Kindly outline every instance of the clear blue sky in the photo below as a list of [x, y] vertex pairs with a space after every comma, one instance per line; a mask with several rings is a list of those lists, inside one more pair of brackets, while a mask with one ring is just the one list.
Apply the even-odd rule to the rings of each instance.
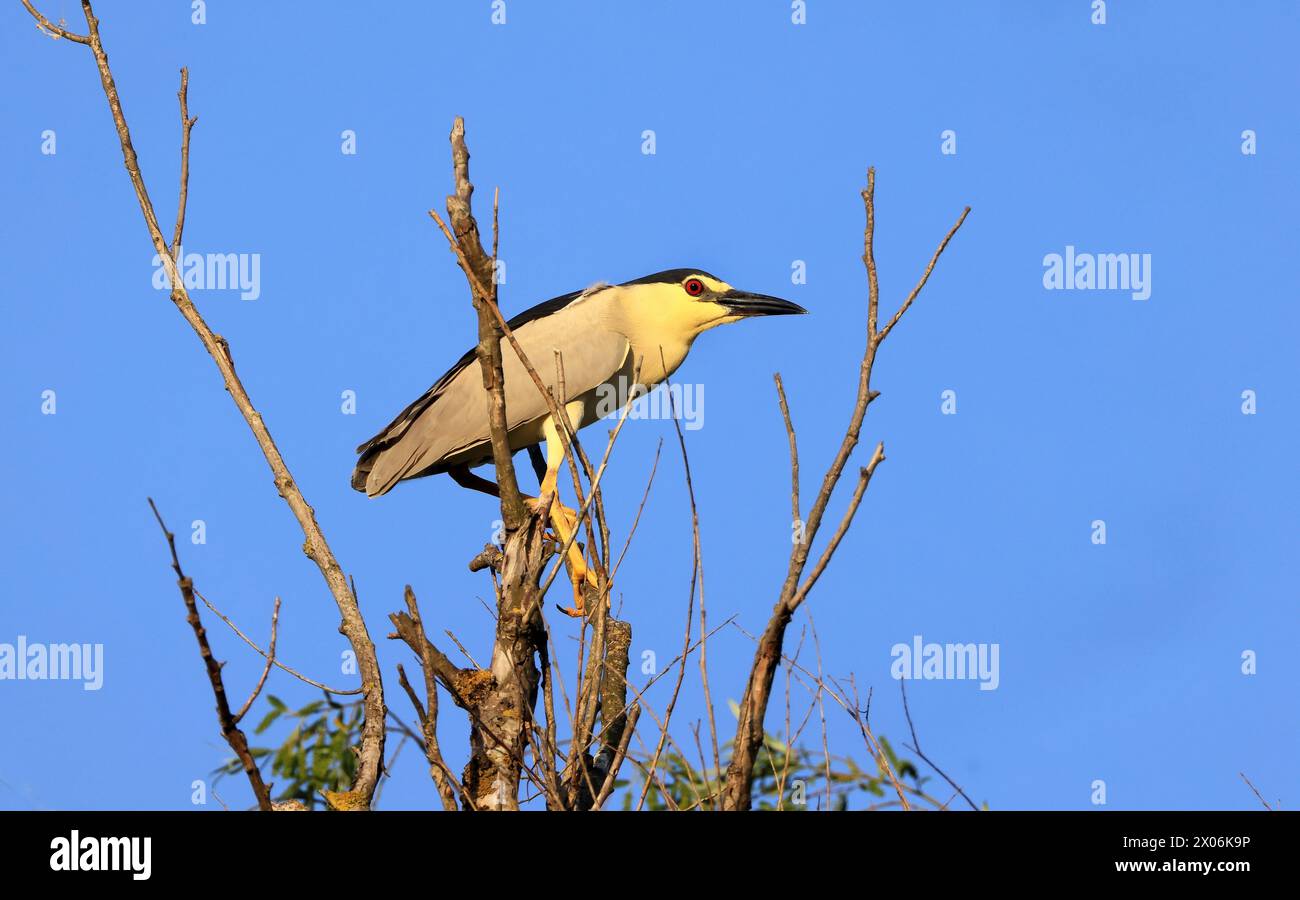
[[[705, 387], [705, 427], [687, 434], [701, 517], [710, 617], [760, 629], [776, 596], [790, 542], [787, 452], [770, 374], [780, 369], [788, 386], [810, 497], [848, 416], [865, 329], [861, 186], [875, 164], [883, 305], [897, 305], [964, 204], [974, 208], [921, 299], [882, 352], [859, 460], [882, 438], [888, 450], [852, 534], [810, 600], [828, 670], [874, 687], [872, 723], [898, 746], [906, 735], [889, 648], [912, 640], [998, 643], [1002, 670], [996, 691], [958, 680], [913, 682], [909, 694], [924, 748], [977, 799], [997, 808], [1089, 808], [1093, 780], [1106, 781], [1108, 808], [1257, 808], [1238, 772], [1293, 807], [1297, 796], [1297, 446], [1295, 209], [1300, 198], [1295, 53], [1300, 15], [1292, 3], [1111, 3], [1105, 26], [1090, 25], [1089, 2], [809, 3], [807, 25], [791, 25], [789, 3], [508, 3], [508, 24], [492, 26], [489, 3], [399, 4], [364, 12], [342, 4], [209, 4], [207, 25], [190, 25], [188, 4], [101, 2], [97, 11], [159, 218], [173, 219], [178, 165], [177, 69], [190, 66], [194, 138], [186, 250], [261, 254], [261, 297], [196, 291], [358, 590], [399, 711], [408, 713], [392, 672], [407, 650], [382, 639], [410, 581], [432, 626], [453, 629], [480, 660], [488, 655], [487, 583], [464, 564], [491, 534], [494, 504], [437, 477], [370, 501], [348, 487], [353, 451], [471, 344], [474, 328], [463, 279], [426, 212], [448, 192], [450, 119], [466, 116], [481, 213], [499, 184], [508, 312], [590, 283], [689, 265], [808, 307], [808, 317], [750, 322], [702, 336], [678, 379]], [[201, 590], [262, 641], [274, 595], [282, 597], [281, 658], [320, 679], [340, 685], [338, 616], [254, 443], [189, 328], [151, 282], [150, 248], [89, 53], [39, 36], [17, 1], [0, 7], [3, 338], [0, 642], [102, 642], [105, 685], [0, 681], [0, 808], [190, 807], [190, 786], [228, 755], [146, 494], [182, 536], [201, 518], [208, 543], [180, 549]], [[616, 544], [625, 538], [659, 438], [666, 438], [659, 477], [617, 588], [641, 650], [668, 661], [679, 650], [690, 567], [689, 514], [670, 422], [628, 425], [606, 482]], [[1043, 256], [1066, 249], [1152, 254], [1152, 295], [1043, 289]], [[726, 733], [753, 645], [732, 629], [711, 644], [713, 683]], [[383, 799], [389, 809], [436, 804], [417, 748], [406, 749]], [[243, 697], [261, 661], [209, 616], [232, 695]], [[463, 717], [445, 703], [442, 736], [459, 768]], [[702, 714], [693, 673], [676, 716], [679, 736]], [[298, 704], [316, 692], [278, 673], [271, 690]], [[833, 743], [862, 756], [851, 721], [835, 715]], [[84, 29], [73, 0], [47, 0], [44, 11]], [[232, 804], [249, 802], [234, 778], [219, 788]], [[791, 261], [807, 261], [807, 284], [791, 285]], [[340, 153], [342, 130], [356, 130], [357, 155]], [[956, 391], [958, 414], [940, 414], [942, 391]], [[342, 391], [357, 392], [357, 415], [340, 413]], [[1258, 414], [1242, 415], [1242, 391], [1256, 391]], [[641, 154], [643, 130], [657, 132], [657, 154]], [[940, 153], [943, 130], [956, 131], [957, 154]], [[1241, 153], [1243, 130], [1257, 132], [1257, 154]], [[1091, 543], [1094, 519], [1106, 520], [1107, 544]], [[56, 391], [57, 414], [41, 414], [44, 390]], [[55, 131], [57, 154], [41, 154], [43, 131]], [[1257, 654], [1258, 674], [1241, 674], [1245, 650]]]

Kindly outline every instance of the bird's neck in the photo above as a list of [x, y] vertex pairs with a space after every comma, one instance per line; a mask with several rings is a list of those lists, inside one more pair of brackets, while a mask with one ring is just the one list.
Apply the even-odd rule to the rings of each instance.
[[652, 388], [670, 377], [681, 365], [690, 349], [690, 342], [672, 341], [662, 337], [647, 336], [641, 339], [630, 339], [632, 351], [632, 364], [634, 369], [639, 364], [641, 368], [640, 383]]

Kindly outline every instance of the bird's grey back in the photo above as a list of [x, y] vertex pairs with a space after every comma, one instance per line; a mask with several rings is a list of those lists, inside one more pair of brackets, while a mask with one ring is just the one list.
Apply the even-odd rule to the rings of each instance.
[[[487, 397], [472, 349], [378, 434], [357, 449], [361, 456], [352, 477], [352, 486], [372, 496], [384, 494], [402, 480], [444, 471], [443, 462], [455, 455], [490, 456]], [[529, 360], [545, 384], [558, 395], [554, 349], [562, 349], [566, 398], [574, 398], [595, 389], [622, 368], [628, 353], [628, 342], [622, 335], [598, 326], [598, 306], [584, 301], [605, 286], [597, 286], [539, 304], [508, 321]], [[502, 342], [508, 428], [512, 430], [545, 417], [549, 409], [507, 340]]]

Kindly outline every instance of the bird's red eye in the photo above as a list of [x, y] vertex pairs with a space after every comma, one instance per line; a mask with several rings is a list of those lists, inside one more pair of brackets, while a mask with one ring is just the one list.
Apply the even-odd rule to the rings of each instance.
[[705, 290], [705, 286], [701, 280], [697, 278], [690, 278], [685, 281], [683, 285], [685, 291], [692, 297], [697, 297], [703, 294]]

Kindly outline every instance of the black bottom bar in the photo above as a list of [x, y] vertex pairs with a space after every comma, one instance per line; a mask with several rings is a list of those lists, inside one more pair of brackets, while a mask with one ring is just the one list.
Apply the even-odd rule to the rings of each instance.
[[730, 886], [750, 878], [762, 883], [810, 876], [860, 879], [864, 888], [889, 870], [924, 885], [942, 881], [978, 885], [1110, 880], [1182, 886], [1197, 880], [1223, 887], [1253, 876], [1285, 877], [1294, 871], [1295, 814], [1265, 811], [1234, 813], [1149, 813], [1093, 812], [655, 814], [606, 812], [592, 815], [423, 813], [59, 812], [0, 813], [0, 858], [7, 876], [123, 886], [133, 881], [178, 886], [261, 883], [268, 877], [299, 887], [381, 886], [417, 871], [431, 889], [461, 884], [466, 873], [511, 870], [523, 884], [557, 867], [576, 877], [597, 875], [616, 859], [627, 877], [652, 880], [666, 874], [675, 882], [698, 869]]

